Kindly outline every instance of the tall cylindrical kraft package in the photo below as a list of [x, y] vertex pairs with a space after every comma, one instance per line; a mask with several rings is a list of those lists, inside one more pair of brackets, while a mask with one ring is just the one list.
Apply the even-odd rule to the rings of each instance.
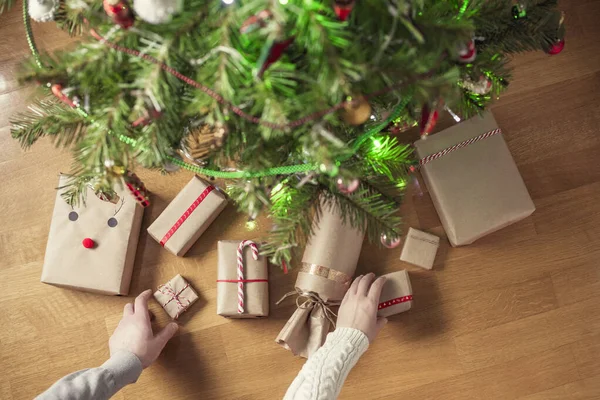
[[340, 303], [349, 287], [356, 268], [364, 237], [364, 230], [356, 229], [342, 219], [341, 212], [336, 204], [325, 200], [321, 200], [321, 216], [313, 225], [313, 234], [308, 241], [297, 277], [293, 294], [297, 294], [297, 309], [277, 337], [276, 342], [297, 355], [308, 358], [322, 346], [333, 322], [333, 314], [329, 307]]

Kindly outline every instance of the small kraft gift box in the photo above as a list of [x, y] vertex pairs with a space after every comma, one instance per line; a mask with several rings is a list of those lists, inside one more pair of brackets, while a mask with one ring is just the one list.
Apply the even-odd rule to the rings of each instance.
[[160, 285], [154, 294], [154, 298], [163, 308], [171, 318], [176, 319], [192, 305], [199, 298], [196, 292], [192, 287], [180, 274], [178, 274], [164, 285]]
[[269, 310], [268, 271], [266, 258], [259, 255], [259, 250], [257, 244], [249, 240], [240, 241], [218, 241], [218, 248], [217, 308], [217, 314], [229, 318], [256, 318], [268, 316]]
[[401, 260], [420, 267], [430, 270], [433, 268], [435, 258], [439, 245], [439, 237], [410, 227], [406, 237], [400, 258]]
[[151, 225], [147, 230], [149, 234], [166, 249], [177, 256], [183, 256], [205, 231], [227, 205], [227, 198], [217, 189], [195, 175], [189, 182]]
[[116, 196], [112, 196], [112, 202], [100, 199], [92, 189], [88, 188], [85, 201], [77, 206], [71, 206], [63, 199], [62, 194], [67, 188], [69, 176], [61, 174], [54, 207], [41, 278], [42, 282], [64, 287], [110, 295], [124, 295], [128, 293], [143, 214], [143, 208], [126, 189], [116, 191]]
[[469, 244], [482, 237], [527, 217], [534, 212], [535, 207], [496, 122], [492, 114], [488, 111], [434, 135], [419, 140], [414, 144], [418, 155], [421, 172], [450, 243], [454, 246]]
[[408, 273], [407, 271], [403, 270], [383, 275], [387, 278], [382, 290], [378, 307], [378, 317], [386, 317], [407, 311], [412, 307], [413, 296], [412, 289]]

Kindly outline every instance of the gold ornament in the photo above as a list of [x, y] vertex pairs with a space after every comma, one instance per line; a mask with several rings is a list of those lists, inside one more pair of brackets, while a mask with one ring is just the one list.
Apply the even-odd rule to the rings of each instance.
[[207, 124], [203, 124], [196, 127], [190, 127], [186, 136], [182, 139], [181, 144], [180, 154], [189, 160], [194, 162], [201, 163], [209, 154], [222, 146], [227, 133], [225, 128], [220, 122], [213, 126]]
[[367, 100], [362, 96], [352, 99], [355, 100], [349, 103], [344, 106], [343, 119], [345, 123], [352, 125], [360, 125], [365, 123], [370, 117], [372, 113], [371, 107]]

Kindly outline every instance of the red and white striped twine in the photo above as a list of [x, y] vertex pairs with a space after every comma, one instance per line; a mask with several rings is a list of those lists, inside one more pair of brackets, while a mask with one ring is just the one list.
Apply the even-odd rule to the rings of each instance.
[[258, 250], [257, 246], [253, 241], [249, 240], [244, 240], [240, 242], [237, 251], [238, 277], [238, 314], [242, 314], [244, 311], [244, 272], [243, 255], [243, 251], [246, 246], [250, 247], [252, 251], [252, 256], [254, 260], [258, 260]]
[[448, 154], [461, 148], [466, 147], [476, 142], [501, 133], [501, 128], [495, 129], [477, 136], [454, 145], [440, 151], [424, 157], [419, 160], [419, 165], [422, 166], [434, 160], [442, 157]]

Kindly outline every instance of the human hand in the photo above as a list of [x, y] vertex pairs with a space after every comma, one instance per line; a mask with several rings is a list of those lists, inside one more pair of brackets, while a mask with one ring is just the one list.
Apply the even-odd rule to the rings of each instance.
[[135, 300], [134, 304], [130, 303], [125, 305], [122, 318], [109, 340], [109, 347], [111, 356], [118, 351], [123, 350], [128, 351], [136, 355], [142, 363], [143, 368], [150, 366], [158, 357], [168, 341], [171, 339], [178, 329], [178, 325], [173, 322], [168, 325], [155, 335], [153, 334], [148, 307], [148, 302], [152, 294], [151, 290], [146, 290], [139, 295]]
[[345, 327], [358, 329], [364, 333], [368, 338], [371, 344], [374, 340], [379, 332], [387, 322], [386, 318], [377, 319], [378, 306], [381, 292], [386, 280], [385, 276], [381, 276], [375, 280], [375, 276], [372, 272], [364, 276], [360, 276], [355, 279], [345, 295], [340, 307], [338, 315], [337, 327]]

